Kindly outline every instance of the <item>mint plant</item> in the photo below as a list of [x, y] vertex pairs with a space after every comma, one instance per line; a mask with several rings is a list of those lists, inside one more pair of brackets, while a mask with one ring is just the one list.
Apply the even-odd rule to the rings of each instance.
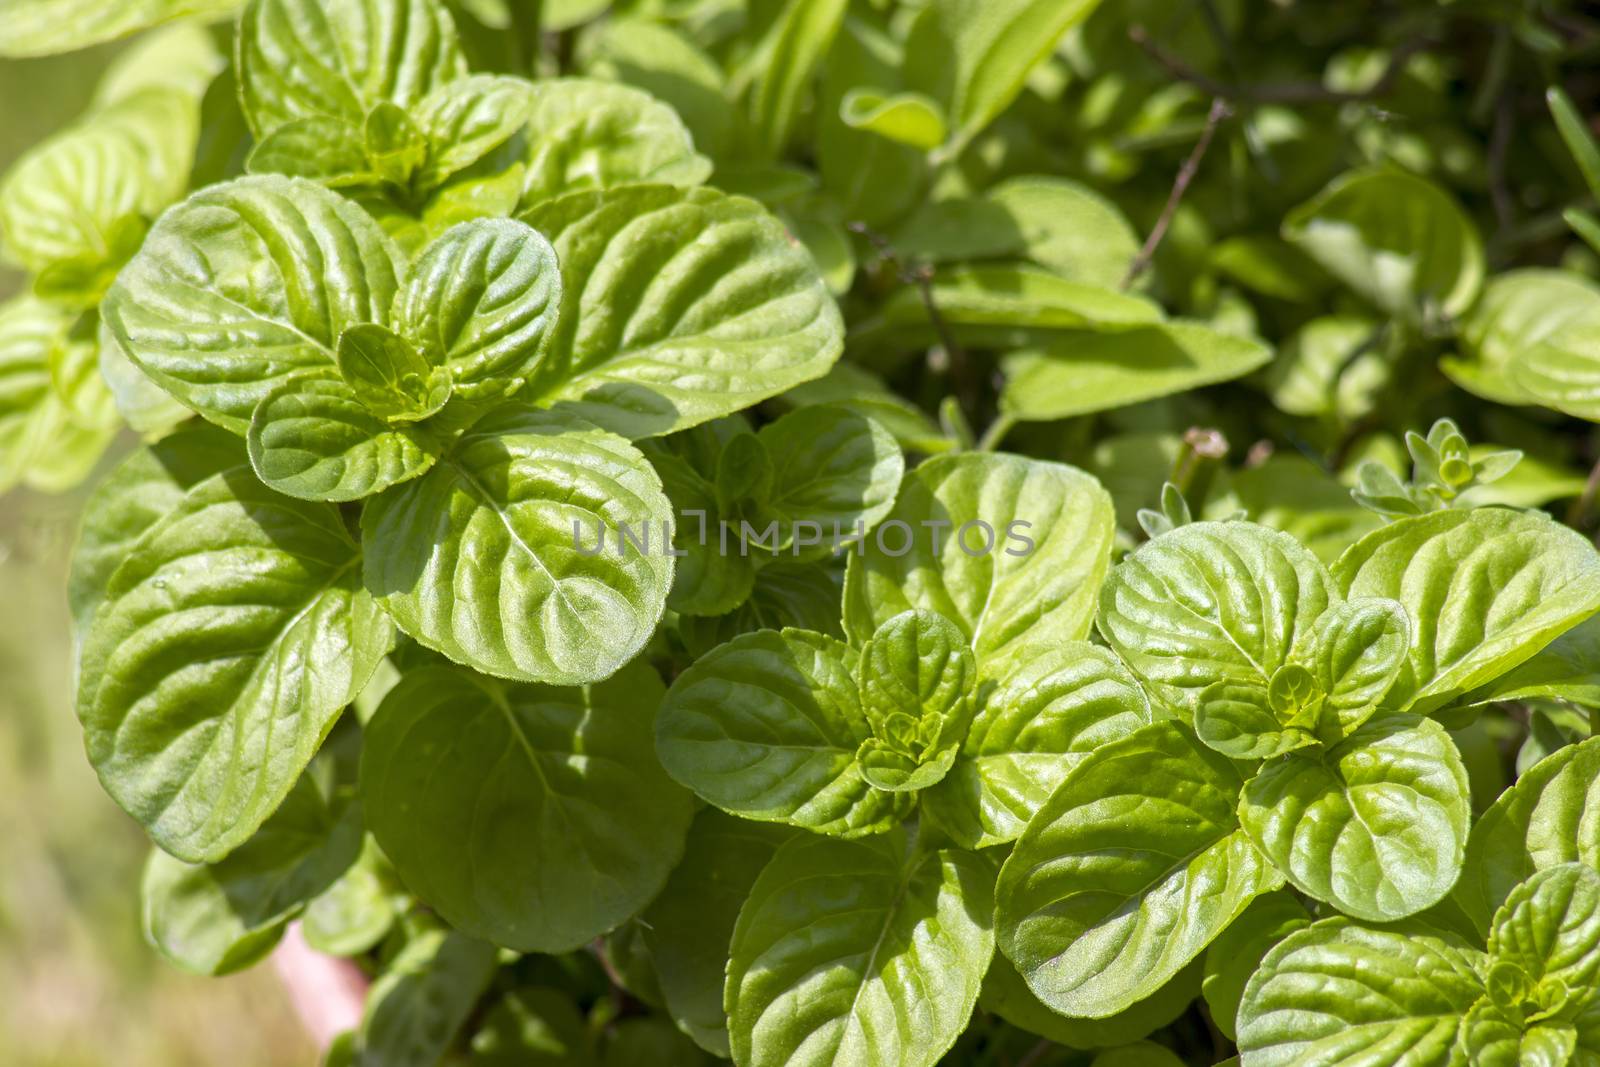
[[704, 1064], [765, 1067], [1437, 1066], [1600, 1063], [1600, 453], [1600, 261], [1593, 257], [1600, 160], [1580, 99], [1593, 20], [1577, 6], [1422, 5], [1382, 21], [1309, 5], [903, 0], [544, 0], [16, 0], [0, 11], [0, 56], [44, 56], [122, 39], [81, 114], [0, 176], [0, 250], [27, 280], [0, 308], [0, 489], [86, 493], [67, 595], [77, 644], [76, 712], [99, 782], [153, 843], [139, 890], [150, 945], [184, 970], [221, 975], [261, 962], [290, 931], [365, 978], [366, 1009], [324, 1053], [329, 1065]]

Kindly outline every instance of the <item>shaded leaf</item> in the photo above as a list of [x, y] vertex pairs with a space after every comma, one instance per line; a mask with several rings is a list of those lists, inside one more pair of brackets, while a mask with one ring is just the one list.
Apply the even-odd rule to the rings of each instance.
[[651, 667], [635, 663], [604, 683], [579, 689], [508, 685], [451, 668], [426, 668], [410, 673], [390, 692], [366, 729], [360, 783], [369, 827], [407, 886], [459, 930], [520, 951], [563, 952], [580, 947], [634, 915], [658, 892], [681, 853], [691, 814], [689, 797], [666, 778], [650, 753], [650, 725], [663, 690]]

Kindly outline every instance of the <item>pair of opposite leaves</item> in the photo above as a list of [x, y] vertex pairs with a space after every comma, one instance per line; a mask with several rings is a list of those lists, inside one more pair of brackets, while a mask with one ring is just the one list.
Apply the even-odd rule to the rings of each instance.
[[[1010, 457], [964, 455], [928, 462], [909, 474], [896, 505], [896, 516], [916, 527], [933, 514], [958, 523], [977, 515], [1026, 517], [1045, 533], [1032, 557], [970, 557], [957, 551], [938, 559], [925, 554], [905, 559], [879, 554], [869, 545], [863, 557], [852, 557], [853, 581], [847, 581], [846, 619], [852, 633], [867, 635], [910, 605], [910, 601], [933, 602], [968, 634], [979, 664], [1025, 663], [1042, 649], [1085, 636], [1094, 613], [1094, 595], [1109, 556], [1112, 524], [1109, 501], [1092, 481], [1067, 468]], [[818, 840], [811, 850], [822, 849], [828, 855], [795, 854], [793, 862], [764, 875], [741, 924], [735, 943], [736, 968], [730, 972], [735, 1048], [748, 1051], [754, 1042], [781, 1051], [787, 1038], [776, 1034], [755, 1036], [796, 1005], [808, 1001], [799, 987], [790, 988], [779, 975], [768, 979], [763, 959], [789, 958], [783, 931], [793, 926], [764, 921], [761, 916], [782, 914], [793, 897], [784, 886], [819, 862], [838, 863], [842, 886], [864, 887], [863, 872], [871, 868], [873, 892], [884, 890], [880, 908], [839, 940], [816, 946], [816, 952], [868, 953], [874, 943], [885, 945], [883, 959], [894, 958], [896, 967], [914, 967], [926, 984], [933, 974], [913, 959], [929, 923], [938, 922], [961, 943], [939, 944], [942, 962], [932, 967], [945, 978], [924, 995], [892, 978], [891, 970], [865, 980], [860, 1010], [880, 1014], [915, 994], [918, 1015], [938, 1024], [938, 1034], [888, 1035], [883, 1040], [917, 1040], [916, 1048], [931, 1048], [960, 1031], [975, 996], [982, 965], [993, 945], [989, 889], [976, 858], [948, 849], [907, 866], [903, 848], [889, 833], [854, 842]], [[1350, 566], [1347, 593], [1380, 596], [1407, 584], [1407, 567], [1391, 567], [1395, 555], [1426, 570], [1470, 553], [1440, 553], [1439, 548], [1460, 549], [1463, 533], [1510, 535], [1522, 553], [1500, 551], [1494, 556], [1510, 565], [1494, 573], [1515, 593], [1486, 614], [1495, 624], [1472, 645], [1475, 650], [1487, 644], [1501, 663], [1539, 634], [1559, 630], [1584, 611], [1576, 599], [1593, 592], [1593, 552], [1546, 521], [1499, 510], [1430, 516], [1397, 524], [1366, 540]], [[509, 927], [479, 913], [489, 880], [506, 887], [527, 885], [527, 870], [516, 878], [498, 879], [506, 851], [492, 838], [459, 839], [437, 834], [412, 834], [407, 808], [438, 800], [419, 784], [417, 789], [398, 788], [386, 791], [387, 849], [407, 869], [463, 872], [466, 882], [452, 875], [451, 885], [429, 887], [429, 896], [463, 926], [503, 940], [511, 929], [519, 942], [532, 932], [521, 926], [529, 916], [515, 893], [494, 896], [506, 910], [495, 912]], [[1504, 668], [1457, 653], [1429, 625], [1419, 624], [1419, 644], [1451, 654], [1414, 658], [1410, 668], [1434, 698]], [[1104, 745], [1110, 768], [1091, 775], [1068, 771], [1115, 805], [1128, 795], [1129, 745]], [[981, 746], [973, 760], [963, 760], [947, 779], [979, 769], [978, 778], [1008, 764], [1018, 773], [996, 783], [1027, 782], [1028, 751], [985, 754]], [[1191, 739], [1170, 765], [1154, 769], [1172, 779], [1204, 777], [1211, 769], [1204, 761], [1233, 765]], [[477, 722], [501, 724], [485, 735], [485, 752], [500, 753], [516, 750], [514, 736], [505, 732], [507, 715], [491, 713], [498, 701], [489, 700]], [[453, 776], [466, 811], [495, 783], [478, 773]], [[850, 1021], [806, 1010], [806, 1025], [827, 1026], [833, 1034], [858, 1033]], [[1484, 561], [1476, 569], [1444, 574], [1442, 584], [1472, 591]], [[1102, 820], [1104, 831], [1121, 841], [1140, 830], [1124, 820]], [[1060, 775], [1066, 762], [1059, 745], [1037, 765]], [[532, 693], [511, 701], [536, 716], [547, 701]], [[1029, 722], [1012, 722], [986, 736], [1027, 736]], [[438, 688], [454, 700], [466, 700], [459, 676]], [[1234, 523], [1226, 527], [1197, 527], [1252, 537], [1254, 528]], [[724, 704], [731, 711], [760, 712], [760, 705], [747, 701]], [[1027, 812], [1013, 813], [1008, 839], [1017, 835]], [[648, 866], [664, 874], [673, 858], [658, 855]], [[1215, 822], [1233, 825], [1232, 796]], [[373, 730], [386, 733], [387, 719], [402, 720], [381, 710]], [[1102, 888], [1115, 871], [1099, 871], [1093, 881]], [[781, 784], [771, 767], [755, 766], [755, 771]], [[960, 964], [968, 955], [979, 969], [975, 976]], [[994, 811], [1010, 797], [996, 789]], [[826, 902], [807, 905], [825, 919]], [[436, 718], [460, 724], [460, 711]], [[534, 872], [556, 873], [556, 868], [540, 863]], [[1133, 875], [1146, 874], [1132, 861], [1126, 865]], [[427, 853], [426, 861], [409, 856], [414, 848]], [[1024, 804], [1041, 804], [1044, 797], [1023, 797]], [[599, 725], [606, 716], [594, 715], [584, 720]], [[396, 709], [419, 702], [395, 699]], [[1494, 544], [1498, 537], [1478, 537], [1482, 544]], [[1027, 743], [1010, 745], [1014, 749], [1038, 748]], [[549, 902], [568, 898], [552, 891]], [[644, 758], [635, 753], [622, 766]], [[807, 1041], [798, 1031], [787, 1036]], [[1202, 763], [1198, 773], [1185, 769]], [[396, 729], [391, 738], [410, 732]]]
[[[1101, 628], [1151, 687], [1249, 685], [1255, 714], [1271, 708], [1271, 678], [1300, 646], [1303, 659], [1328, 673], [1298, 706], [1328, 707], [1327, 752], [1281, 755], [1256, 776], [1254, 803], [1240, 804], [1246, 775], [1177, 722], [1158, 723], [1089, 756], [1035, 818], [1002, 882], [1002, 934], [1044, 1000], [1075, 1014], [1109, 1015], [1158, 986], [1211, 940], [1253, 896], [1290, 877], [1296, 884], [1357, 914], [1407, 915], [1436, 901], [1455, 879], [1467, 822], [1466, 784], [1459, 757], [1438, 724], [1395, 709], [1373, 715], [1384, 690], [1396, 685], [1395, 708], [1436, 707], [1512, 667], [1596, 607], [1594, 551], [1545, 519], [1495, 510], [1441, 514], [1394, 525], [1372, 536], [1336, 570], [1347, 608], [1319, 563], [1289, 538], [1246, 524], [1203, 524], [1159, 540], [1124, 564], [1107, 588]], [[739, 814], [853, 835], [879, 828], [812, 801], [837, 799], [850, 746], [825, 735], [832, 765], [815, 743], [842, 688], [815, 685], [816, 657], [797, 654], [828, 639], [792, 633], [751, 635], [712, 653], [679, 679], [662, 710], [658, 748], [669, 771], [717, 805]], [[1077, 914], [1058, 926], [1030, 920], [1108, 878], [1126, 881], [1134, 919], [1185, 884], [1224, 884], [1226, 897], [1157, 909], [1154, 935], [1141, 934], [1106, 956], [1114, 915]], [[1140, 807], [1169, 807], [1177, 827], [1145, 827], [1150, 852], [1116, 864], [1122, 875], [1072, 858], [1096, 855], [1095, 834], [1125, 841]], [[1151, 564], [1169, 581], [1194, 583], [1156, 596], [1156, 611], [1135, 622], [1117, 590], [1149, 580]], [[1070, 761], [1070, 739], [1024, 731], [1009, 759], [1052, 756], [1058, 776]], [[1365, 793], [1379, 809], [1398, 804], [1401, 826], [1380, 811], [1364, 842], [1321, 841], [1319, 823], [1361, 827]], [[1418, 624], [1410, 653], [1395, 596], [1448, 611]], [[1479, 631], [1464, 636], [1456, 612], [1478, 596]], [[1029, 868], [1053, 868], [1057, 881], [1028, 885]], [[1022, 810], [1008, 841], [1044, 801], [1038, 795]], [[1254, 834], [1240, 833], [1240, 810], [1255, 811]], [[989, 735], [968, 738], [980, 767]], [[1198, 866], [1170, 865], [1172, 855], [1192, 855]], [[1133, 884], [1166, 886], [1147, 900]], [[1028, 719], [1030, 710], [1020, 699], [1010, 711]], [[1168, 828], [1185, 841], [1155, 840]], [[1272, 734], [1288, 733], [1275, 717]]]
[[1375, 1064], [1414, 1063], [1438, 1067], [1586, 1064], [1600, 1055], [1600, 881], [1593, 872], [1600, 864], [1600, 738], [1560, 748], [1525, 771], [1477, 820], [1470, 835], [1465, 869], [1446, 906], [1399, 924], [1369, 930], [1336, 918], [1308, 926], [1303, 909], [1285, 926], [1283, 909], [1262, 898], [1227, 935], [1257, 973], [1239, 985], [1239, 1040], [1247, 1066], [1345, 1062], [1353, 1055], [1367, 1055]]
[[[341, 486], [383, 466], [354, 459], [389, 456], [408, 479], [368, 501], [357, 546], [335, 508], [271, 491], [214, 444], [192, 446], [217, 455], [204, 480], [185, 481], [172, 510], [91, 548], [104, 604], [90, 604], [79, 707], [102, 781], [168, 850], [189, 859], [216, 859], [248, 836], [293, 781], [332, 716], [350, 700], [391, 640], [388, 615], [424, 644], [488, 674], [571, 685], [609, 676], [650, 638], [671, 584], [672, 558], [664, 553], [579, 555], [572, 524], [666, 528], [672, 507], [647, 459], [623, 437], [664, 433], [739, 409], [825, 371], [841, 349], [840, 316], [807, 255], [758, 204], [707, 190], [636, 186], [551, 200], [528, 216], [553, 243], [520, 223], [488, 219], [454, 228], [409, 267], [374, 220], [338, 195], [304, 180], [255, 176], [207, 189], [164, 215], [108, 296], [103, 311], [117, 343], [156, 382], [215, 424], [250, 438], [255, 468], [282, 488]], [[194, 612], [233, 620], [263, 651], [230, 656], [228, 670], [173, 664], [162, 649], [192, 648]], [[433, 417], [405, 422], [432, 404], [393, 363], [396, 354], [447, 371], [449, 399]], [[341, 367], [394, 416], [392, 422], [371, 411]], [[292, 731], [269, 729], [292, 706]], [[204, 573], [191, 564], [196, 552], [210, 553]], [[455, 435], [453, 407], [470, 427]]]
[[[1470, 810], [1465, 769], [1446, 731], [1423, 714], [1443, 707], [1517, 665], [1600, 606], [1600, 573], [1592, 546], [1546, 517], [1497, 509], [1442, 512], [1396, 522], [1361, 540], [1328, 572], [1291, 538], [1245, 524], [1198, 524], [1158, 538], [1119, 566], [1102, 593], [1100, 631], [1152, 692], [1191, 706], [1199, 734], [1178, 722], [1157, 724], [1088, 756], [1038, 812], [1003, 868], [996, 894], [1001, 946], [1043, 1001], [1070, 1015], [1109, 1016], [1154, 990], [1225, 929], [1254, 897], [1288, 881], [1307, 894], [1364, 919], [1390, 922], [1437, 904], [1462, 869]], [[1124, 859], [1108, 866], [1100, 847], [1114, 834]], [[1260, 764], [1223, 757], [1229, 751], [1267, 760]]]
[[673, 505], [677, 521], [675, 582], [667, 606], [681, 616], [718, 617], [747, 605], [754, 593], [759, 571], [779, 561], [814, 561], [845, 550], [854, 539], [863, 537], [890, 511], [904, 472], [904, 457], [894, 437], [876, 421], [843, 404], [817, 403], [797, 408], [754, 431], [742, 415], [734, 415], [641, 444]]
[[1571, 862], [1544, 868], [1513, 889], [1492, 917], [1485, 949], [1476, 948], [1463, 937], [1419, 923], [1414, 929], [1368, 929], [1341, 917], [1323, 920], [1289, 935], [1269, 951], [1245, 989], [1240, 1008], [1239, 1041], [1242, 1067], [1280, 1067], [1351, 1062], [1426, 1064], [1432, 1067], [1557, 1067], [1600, 1060], [1600, 874], [1585, 863]]
[[573, 186], [574, 171], [585, 173], [584, 186], [636, 181], [696, 186], [708, 176], [711, 164], [694, 152], [687, 130], [672, 111], [645, 93], [620, 85], [577, 79], [557, 79], [536, 85], [518, 77], [469, 74], [450, 12], [434, 0], [252, 0], [240, 16], [234, 50], [241, 106], [257, 143], [247, 164], [249, 171], [306, 177], [408, 210], [415, 208], [434, 221], [486, 196], [513, 214]]

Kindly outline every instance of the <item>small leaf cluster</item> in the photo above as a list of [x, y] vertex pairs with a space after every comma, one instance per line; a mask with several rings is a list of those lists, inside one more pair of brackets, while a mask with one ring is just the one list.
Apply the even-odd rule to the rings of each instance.
[[1600, 1063], [1600, 275], [1600, 154], [1578, 97], [1600, 27], [1582, 5], [1170, 3], [1142, 0], [14, 0], [0, 8], [0, 56], [45, 56], [124, 38], [79, 115], [0, 176], [0, 248], [28, 290], [0, 305], [0, 487], [65, 492], [90, 480], [68, 592], [77, 647], [74, 707], [100, 785], [153, 842], [140, 889], [145, 937], [177, 967], [217, 976], [259, 963], [295, 925], [313, 951], [352, 962], [369, 984], [363, 1015], [325, 1051], [329, 1065], [711, 1064], [757, 1067], [1449, 1066]]
[[1450, 507], [1470, 490], [1506, 477], [1522, 458], [1522, 452], [1515, 450], [1496, 451], [1473, 458], [1467, 441], [1453, 421], [1441, 418], [1425, 437], [1409, 430], [1404, 441], [1413, 465], [1412, 480], [1404, 484], [1390, 468], [1370, 460], [1357, 470], [1358, 482], [1351, 495], [1362, 506], [1389, 518]]

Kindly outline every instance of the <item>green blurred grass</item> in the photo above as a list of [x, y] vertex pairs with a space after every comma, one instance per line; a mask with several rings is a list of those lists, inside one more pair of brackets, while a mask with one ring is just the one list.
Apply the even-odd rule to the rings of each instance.
[[[167, 965], [143, 942], [138, 923], [137, 880], [147, 847], [140, 831], [101, 791], [85, 759], [71, 703], [72, 648], [63, 585], [84, 491], [55, 499], [17, 490], [0, 498], [0, 1061], [9, 1067], [257, 1067], [315, 1063], [315, 1057], [269, 967], [220, 980], [186, 976]], [[33, 143], [73, 118], [87, 102], [111, 48], [66, 57], [0, 64], [0, 172]], [[17, 291], [21, 276], [0, 268], [0, 299]]]

